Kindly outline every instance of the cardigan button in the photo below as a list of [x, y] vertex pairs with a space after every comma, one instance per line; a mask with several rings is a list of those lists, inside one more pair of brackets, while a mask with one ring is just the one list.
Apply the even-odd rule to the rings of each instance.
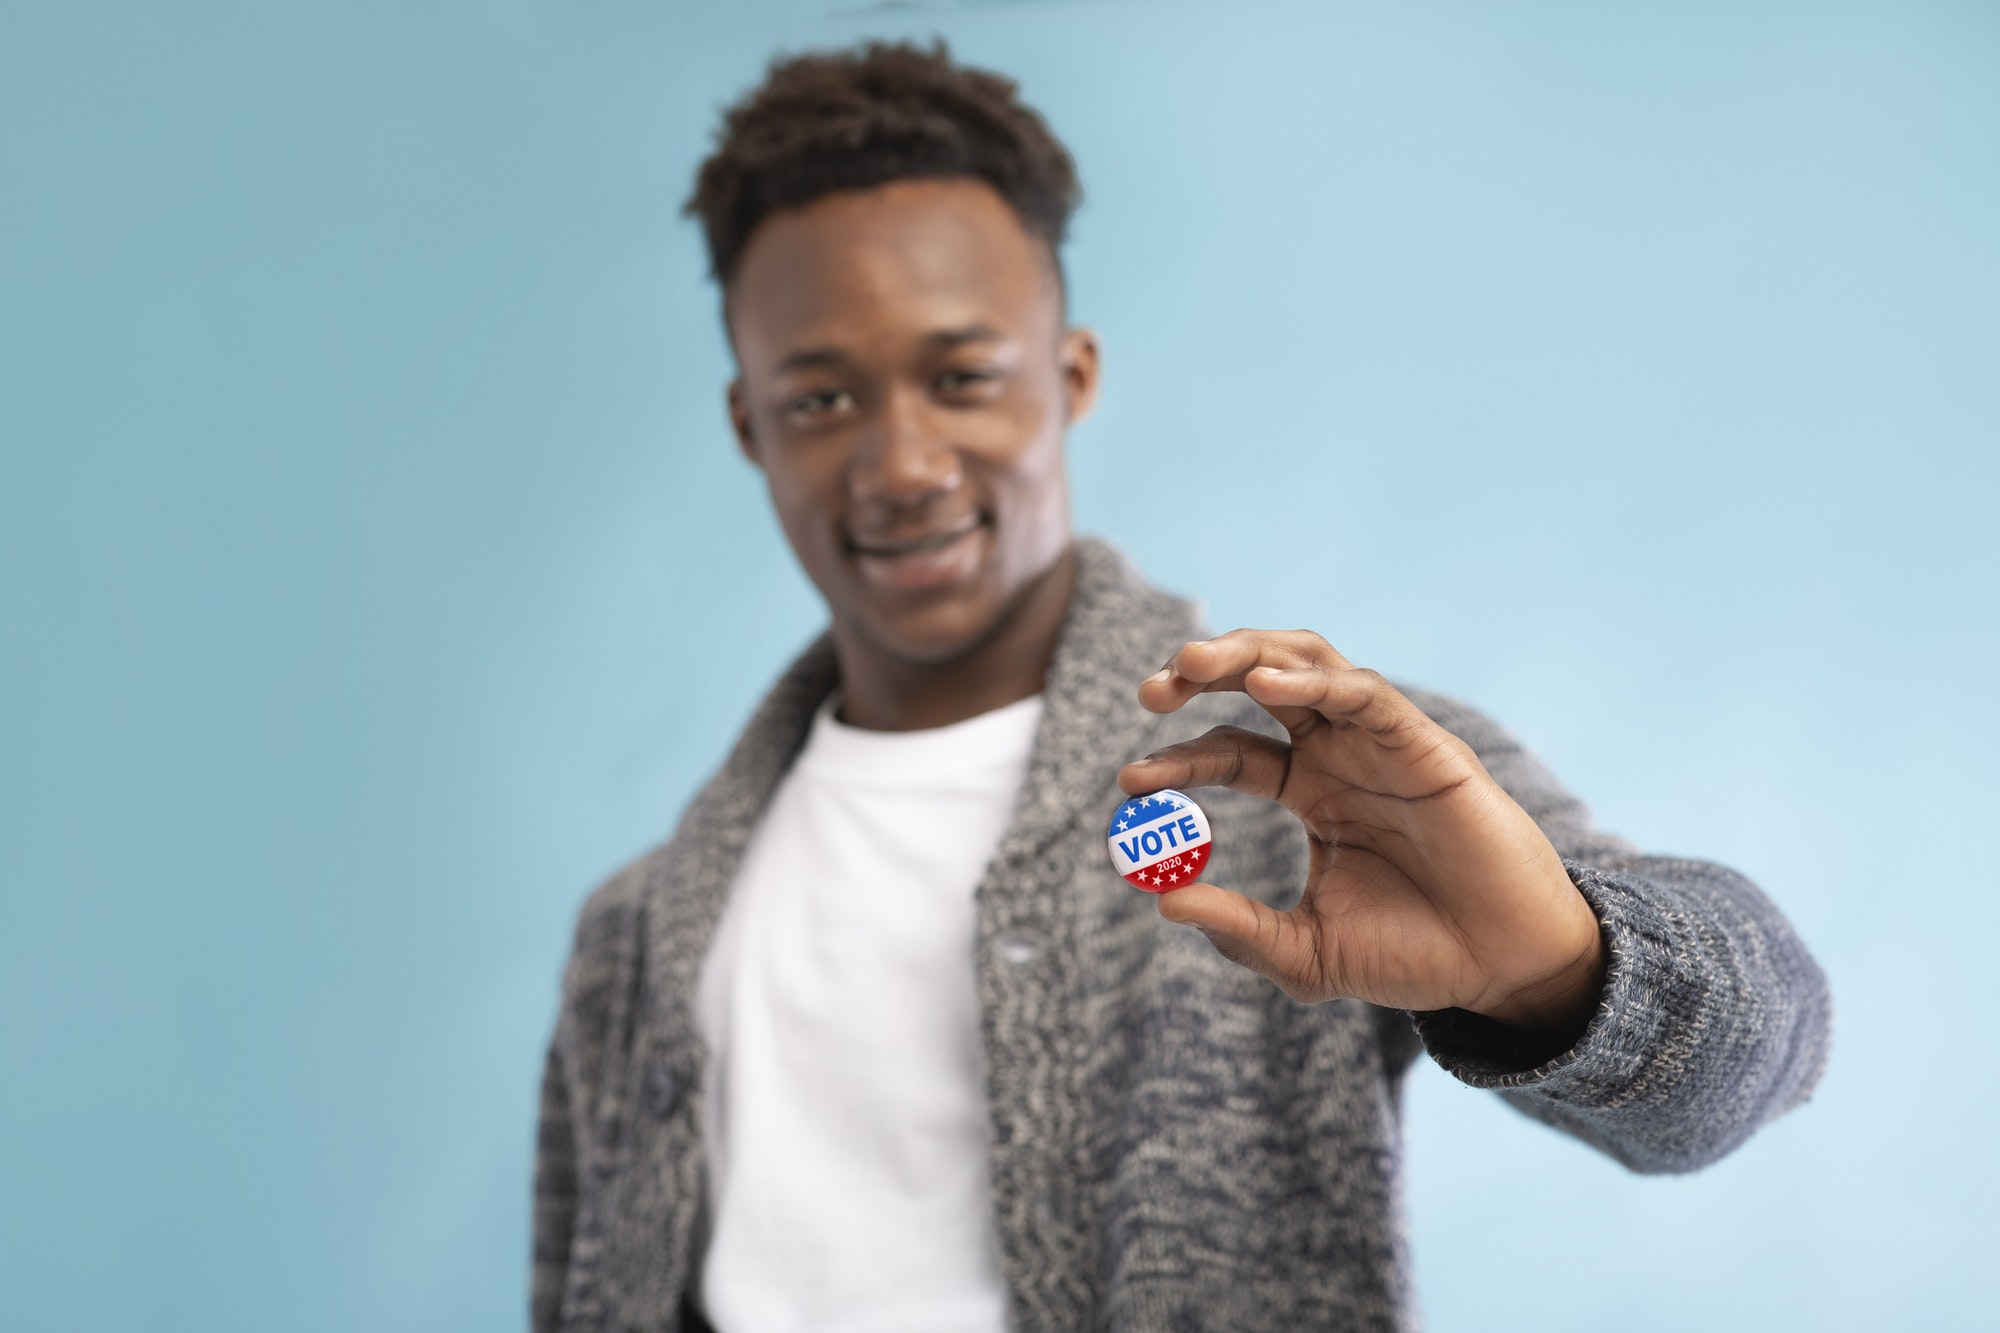
[[998, 941], [998, 951], [1003, 960], [1012, 966], [1023, 966], [1034, 961], [1041, 954], [1042, 943], [1032, 936], [1016, 933], [1001, 935]]
[[681, 1081], [666, 1061], [660, 1059], [650, 1066], [643, 1081], [641, 1091], [641, 1108], [651, 1118], [663, 1120], [670, 1116], [678, 1104], [681, 1088]]

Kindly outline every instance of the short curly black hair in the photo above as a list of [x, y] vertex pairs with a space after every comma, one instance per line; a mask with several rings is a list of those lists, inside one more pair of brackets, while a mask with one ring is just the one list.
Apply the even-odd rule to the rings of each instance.
[[763, 82], [728, 109], [684, 211], [702, 222], [714, 278], [727, 289], [753, 231], [769, 214], [836, 192], [862, 189], [910, 178], [971, 177], [986, 181], [1008, 202], [1030, 233], [1045, 241], [1057, 263], [1070, 216], [1082, 198], [1072, 157], [1039, 114], [1019, 100], [1017, 83], [996, 73], [955, 63], [940, 38], [929, 49], [905, 43], [870, 42], [855, 48], [774, 60]]

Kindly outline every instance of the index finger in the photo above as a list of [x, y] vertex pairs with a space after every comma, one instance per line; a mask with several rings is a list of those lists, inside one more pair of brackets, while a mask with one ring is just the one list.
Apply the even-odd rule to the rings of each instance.
[[1198, 694], [1213, 692], [1244, 692], [1244, 677], [1259, 666], [1288, 670], [1318, 668], [1338, 671], [1351, 665], [1325, 638], [1308, 630], [1282, 631], [1237, 629], [1211, 639], [1187, 643], [1153, 676], [1140, 683], [1139, 700], [1149, 711], [1166, 714], [1177, 710]]

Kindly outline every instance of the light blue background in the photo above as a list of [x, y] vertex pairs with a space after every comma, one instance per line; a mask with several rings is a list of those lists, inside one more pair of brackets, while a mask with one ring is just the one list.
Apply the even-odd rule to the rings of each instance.
[[571, 917], [588, 885], [663, 836], [764, 685], [820, 618], [723, 426], [726, 357], [693, 226], [675, 215], [719, 104], [753, 80], [771, 49], [940, 30], [969, 58], [1013, 71], [1074, 147], [1090, 193], [1070, 255], [1075, 313], [1104, 334], [1104, 406], [1072, 439], [1080, 526], [1113, 534], [1162, 582], [1203, 595], [1219, 624], [1310, 625], [1390, 674], [1467, 695], [1512, 724], [1623, 833], [1746, 868], [1786, 907], [1833, 977], [1839, 1020], [1832, 1068], [1813, 1103], [1698, 1177], [1641, 1181], [1424, 1067], [1410, 1089], [1409, 1173], [1418, 1278], [1434, 1330], [1968, 1327], [1990, 1321], [1996, 1167], [1992, 1057], [1996, 477], [2000, 392], [2000, 10], [1989, 4], [1027, 3], [836, 12], [824, 2], [820, 3], [6, 4], [0, 22], [0, 1322], [18, 1329], [491, 1330], [522, 1321], [534, 1091]]

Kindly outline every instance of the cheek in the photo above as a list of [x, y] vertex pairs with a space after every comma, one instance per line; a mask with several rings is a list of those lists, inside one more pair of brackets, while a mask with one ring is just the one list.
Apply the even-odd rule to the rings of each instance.
[[792, 442], [782, 441], [764, 452], [761, 462], [771, 500], [788, 530], [801, 531], [835, 521], [844, 508], [843, 452], [831, 441]]
[[1011, 446], [1002, 467], [1006, 485], [1024, 498], [1036, 497], [1061, 484], [1064, 474], [1063, 421], [1052, 411], [1039, 407], [1020, 414], [1011, 437]]
[[1061, 473], [1063, 422], [1058, 384], [1038, 382], [1021, 385], [990, 411], [976, 429], [964, 432], [971, 447], [996, 477], [996, 482], [1008, 489], [1040, 489], [1051, 473]]
[[993, 459], [989, 483], [1005, 551], [1004, 562], [1010, 579], [1037, 572], [1066, 545], [1069, 537], [1069, 509], [1065, 455], [1061, 422], [1043, 416], [1027, 424], [1004, 459]]

